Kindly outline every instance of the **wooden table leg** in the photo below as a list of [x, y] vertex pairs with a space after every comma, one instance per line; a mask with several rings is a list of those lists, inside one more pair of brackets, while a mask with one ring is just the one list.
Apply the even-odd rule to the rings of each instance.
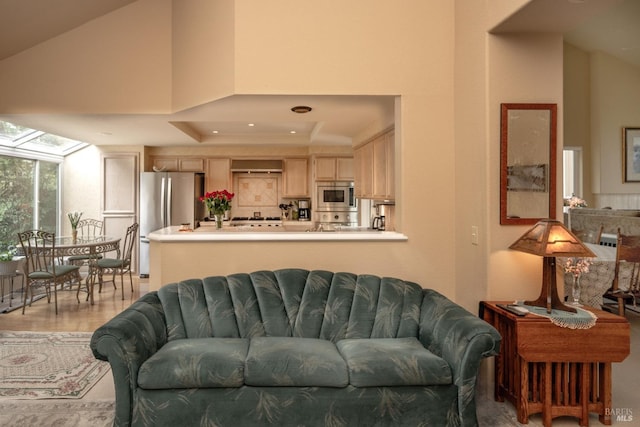
[[580, 389], [580, 393], [581, 415], [579, 421], [580, 426], [589, 426], [589, 414], [588, 410], [589, 400], [589, 393], [590, 385], [589, 381], [590, 363], [582, 363], [578, 365], [581, 367]]
[[552, 362], [544, 362], [544, 369], [543, 392], [544, 395], [542, 415], [543, 417], [543, 425], [546, 427], [551, 427], [552, 419]]
[[611, 380], [611, 362], [599, 363], [599, 374], [600, 378], [599, 391], [600, 395], [599, 397], [603, 405], [602, 413], [599, 414], [599, 419], [602, 424], [611, 425], [612, 398], [611, 395], [612, 391]]
[[524, 424], [528, 424], [529, 413], [528, 402], [529, 371], [528, 366], [529, 364], [516, 355], [515, 360], [517, 365], [516, 367], [520, 372], [519, 378], [516, 378], [516, 388], [519, 389], [517, 409], [517, 418], [519, 423]]

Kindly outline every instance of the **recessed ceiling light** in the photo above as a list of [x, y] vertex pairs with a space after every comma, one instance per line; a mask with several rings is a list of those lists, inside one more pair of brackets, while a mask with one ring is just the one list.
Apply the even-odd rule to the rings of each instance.
[[291, 134], [295, 134], [298, 133], [294, 130], [291, 130], [290, 133]]
[[253, 123], [248, 123], [249, 128], [250, 127], [254, 127], [256, 125]]
[[307, 113], [313, 110], [312, 109], [312, 108], [308, 106], [295, 106], [291, 108], [291, 111], [301, 114]]
[[213, 130], [212, 132], [213, 134], [217, 134], [220, 132], [217, 130]]

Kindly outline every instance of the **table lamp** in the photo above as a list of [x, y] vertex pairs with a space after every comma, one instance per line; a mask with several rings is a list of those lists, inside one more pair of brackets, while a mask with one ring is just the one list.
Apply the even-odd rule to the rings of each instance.
[[509, 247], [511, 249], [543, 257], [542, 291], [537, 300], [523, 302], [527, 305], [542, 307], [549, 313], [554, 309], [572, 312], [576, 312], [575, 308], [566, 305], [559, 299], [556, 282], [556, 257], [593, 257], [597, 256], [560, 222], [552, 219], [543, 219], [538, 222]]

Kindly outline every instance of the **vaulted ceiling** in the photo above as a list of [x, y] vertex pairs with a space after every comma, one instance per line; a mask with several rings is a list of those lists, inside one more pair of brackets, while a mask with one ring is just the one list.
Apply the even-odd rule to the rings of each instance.
[[[258, 139], [267, 143], [310, 144], [351, 144], [351, 138], [371, 123], [393, 115], [394, 98], [388, 96], [233, 96], [172, 115], [127, 116], [121, 115], [23, 115], [19, 116], [0, 115], [0, 120], [19, 120], [22, 125], [97, 144], [108, 143], [112, 134], [118, 134], [118, 144], [166, 145], [215, 141], [216, 135], [225, 134], [232, 136], [227, 141], [240, 143]], [[640, 67], [640, 1], [622, 0], [533, 0], [493, 30], [497, 32], [562, 32], [568, 42], [586, 51], [600, 50]], [[132, 0], [0, 0], [0, 60], [5, 59], [136, 1]], [[290, 108], [297, 105], [308, 105], [314, 109], [308, 114], [294, 114]]]

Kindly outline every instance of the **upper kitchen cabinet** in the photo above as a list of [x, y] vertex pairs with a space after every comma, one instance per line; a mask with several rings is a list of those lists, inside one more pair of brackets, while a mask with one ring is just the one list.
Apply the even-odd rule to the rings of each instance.
[[356, 198], [371, 198], [373, 191], [373, 144], [369, 143], [365, 143], [355, 149], [354, 154], [355, 178], [354, 182]]
[[287, 198], [294, 197], [309, 197], [309, 182], [308, 177], [309, 171], [307, 158], [287, 158], [283, 160], [283, 197]]
[[152, 157], [151, 162], [153, 169], [154, 170], [169, 171], [173, 172], [174, 171], [178, 171], [179, 167], [178, 166], [178, 158]]
[[233, 181], [231, 171], [231, 160], [228, 158], [209, 158], [206, 160], [207, 164], [207, 168], [205, 174], [206, 178], [205, 189], [208, 192], [227, 189], [226, 190], [233, 192]]
[[354, 181], [354, 160], [350, 157], [316, 157], [314, 160], [314, 176], [316, 181]]
[[375, 199], [395, 199], [395, 194], [394, 163], [395, 159], [394, 148], [394, 131], [392, 130], [380, 135], [360, 146], [355, 151], [355, 157], [356, 175], [355, 180], [356, 196], [360, 198]]
[[154, 156], [150, 159], [154, 170], [160, 170], [170, 172], [174, 172], [178, 171], [185, 172], [205, 172], [205, 160], [201, 158], [183, 157], [159, 157]]

